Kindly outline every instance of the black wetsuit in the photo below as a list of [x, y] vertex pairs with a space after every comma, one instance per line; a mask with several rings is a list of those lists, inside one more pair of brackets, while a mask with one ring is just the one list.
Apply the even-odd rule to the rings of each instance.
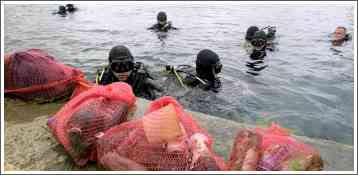
[[198, 87], [204, 90], [210, 90], [214, 92], [218, 92], [220, 91], [222, 86], [221, 81], [219, 77], [217, 77], [211, 80], [201, 78], [196, 74], [195, 67], [194, 67], [187, 65], [183, 65], [185, 66], [180, 66], [175, 69], [177, 72], [179, 74], [183, 76], [183, 83], [191, 87]]
[[[155, 91], [162, 91], [162, 89], [157, 86], [147, 70], [142, 63], [136, 61], [135, 66], [135, 67], [130, 74], [128, 78], [125, 82], [129, 84], [132, 88], [134, 93], [137, 97], [141, 97], [149, 100], [153, 100], [157, 98]], [[106, 66], [102, 71], [98, 71], [97, 74], [96, 82], [97, 84], [106, 85], [114, 82], [118, 82], [119, 80], [118, 79], [113, 73], [109, 66]]]
[[166, 32], [170, 30], [177, 30], [177, 28], [172, 26], [171, 22], [169, 22], [164, 25], [162, 25], [158, 23], [153, 25], [153, 26], [147, 29], [152, 30], [158, 31], [165, 32]]
[[267, 67], [269, 65], [266, 65], [264, 61], [264, 57], [266, 56], [266, 46], [265, 46], [259, 50], [253, 49], [250, 55], [250, 59], [246, 62], [246, 66], [250, 69], [246, 72], [253, 75], [259, 75], [259, 72]]
[[76, 12], [78, 9], [76, 8], [69, 8], [66, 10], [70, 13]]

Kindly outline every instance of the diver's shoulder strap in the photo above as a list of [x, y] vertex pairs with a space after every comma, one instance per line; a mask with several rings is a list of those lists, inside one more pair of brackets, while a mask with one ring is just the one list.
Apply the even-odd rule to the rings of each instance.
[[99, 85], [102, 81], [103, 76], [107, 69], [107, 67], [103, 67], [102, 69], [97, 70], [96, 80], [96, 84]]

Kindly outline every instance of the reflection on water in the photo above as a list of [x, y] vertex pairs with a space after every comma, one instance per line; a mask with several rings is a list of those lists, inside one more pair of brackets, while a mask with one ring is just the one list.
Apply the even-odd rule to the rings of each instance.
[[[223, 86], [222, 91], [218, 93], [204, 92], [198, 89], [188, 90], [179, 87], [169, 88], [167, 94], [175, 97], [187, 108], [232, 120], [250, 123], [275, 121], [293, 130], [296, 134], [333, 140], [353, 144], [353, 78], [354, 63], [353, 41], [349, 41], [338, 47], [332, 47], [328, 35], [339, 25], [345, 26], [349, 32], [353, 31], [354, 22], [353, 7], [345, 5], [317, 5], [313, 6], [303, 5], [240, 5], [234, 3], [225, 5], [192, 5], [188, 4], [166, 5], [151, 4], [139, 5], [79, 5], [79, 11], [64, 17], [50, 14], [59, 7], [55, 5], [5, 5], [4, 14], [4, 46], [5, 52], [35, 48], [45, 49], [52, 55], [62, 62], [82, 69], [89, 80], [94, 80], [97, 68], [107, 63], [108, 52], [114, 45], [121, 44], [126, 45], [138, 61], [145, 62], [153, 72], [160, 72], [166, 64], [174, 65], [185, 64], [193, 65], [197, 53], [203, 49], [210, 49], [216, 52], [221, 58], [223, 69], [220, 75]], [[262, 60], [251, 61], [246, 51], [244, 36], [247, 28], [252, 25], [266, 26], [271, 25], [277, 26], [276, 41], [280, 46], [272, 52], [267, 50], [267, 56]], [[168, 19], [181, 29], [164, 34], [157, 34], [147, 30], [156, 20], [156, 15], [159, 10], [167, 11]], [[248, 70], [259, 73], [257, 77], [247, 73]], [[160, 74], [155, 74], [158, 80], [162, 80]]]
[[248, 73], [255, 76], [259, 75], [259, 72], [266, 68], [267, 67], [269, 66], [264, 63], [264, 59], [260, 60], [255, 60], [247, 61], [246, 65], [248, 68], [247, 74]]
[[161, 46], [164, 47], [166, 46], [165, 39], [167, 39], [168, 35], [168, 33], [166, 32], [155, 32], [158, 37], [158, 39], [162, 42]]

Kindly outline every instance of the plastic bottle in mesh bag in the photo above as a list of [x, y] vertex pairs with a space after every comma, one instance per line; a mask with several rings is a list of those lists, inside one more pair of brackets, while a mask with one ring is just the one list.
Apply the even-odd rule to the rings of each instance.
[[232, 150], [228, 164], [228, 168], [231, 170], [250, 171], [255, 171], [257, 168], [257, 164], [259, 160], [259, 147], [261, 143], [262, 137], [251, 130], [245, 129], [239, 131], [235, 139], [234, 146], [233, 144]]
[[58, 142], [63, 145], [65, 149], [75, 161], [77, 165], [82, 166], [86, 164], [88, 160], [96, 160], [97, 158], [96, 147], [97, 149], [96, 142], [97, 138], [105, 131], [110, 128], [127, 120], [127, 115], [130, 110], [134, 106], [136, 98], [135, 97], [130, 86], [125, 83], [118, 82], [105, 86], [95, 86], [86, 91], [83, 92], [72, 99], [51, 118], [48, 121], [48, 125]]
[[262, 142], [260, 148], [262, 156], [258, 164], [258, 170], [275, 170], [304, 171], [317, 171], [323, 169], [323, 161], [320, 155], [319, 151], [308, 145], [307, 145], [291, 136], [288, 130], [283, 128], [276, 123], [272, 123], [270, 128], [256, 128], [255, 131], [262, 136]]
[[[239, 131], [234, 144], [228, 164], [230, 170], [247, 170], [270, 171], [279, 171], [284, 170], [289, 171], [300, 170], [298, 171], [313, 170], [323, 170], [323, 162], [319, 153], [319, 152], [310, 146], [303, 143], [297, 140], [289, 134], [288, 130], [281, 127], [278, 124], [272, 123], [271, 127], [267, 128], [257, 128], [253, 130], [247, 129]], [[249, 169], [243, 165], [250, 164]], [[252, 151], [250, 153], [250, 147]]]
[[215, 155], [212, 149], [212, 139], [197, 123], [172, 97], [163, 97], [154, 101], [150, 104], [149, 108], [143, 117], [114, 127], [106, 131], [102, 137], [98, 141], [98, 159], [100, 165], [110, 170], [164, 170], [171, 171], [200, 170], [225, 170], [226, 167], [222, 159]]
[[51, 100], [71, 95], [74, 89], [81, 85], [79, 83], [86, 84], [90, 83], [84, 79], [84, 75], [80, 70], [63, 64], [55, 60], [55, 58], [49, 55], [45, 51], [38, 49], [30, 49], [28, 50], [5, 55], [5, 69], [4, 73], [5, 88], [4, 92], [8, 95], [12, 95], [27, 100], [35, 100], [42, 102]]

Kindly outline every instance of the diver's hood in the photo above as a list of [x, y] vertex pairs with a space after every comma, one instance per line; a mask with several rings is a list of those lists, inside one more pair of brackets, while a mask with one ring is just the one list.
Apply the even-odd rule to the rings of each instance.
[[120, 45], [112, 48], [109, 54], [109, 62], [111, 63], [115, 62], [119, 62], [134, 61], [134, 58], [128, 48], [122, 45]]
[[202, 78], [206, 79], [211, 81], [215, 79], [217, 72], [218, 74], [221, 70], [221, 66], [220, 68], [220, 71], [216, 72], [216, 68], [220, 62], [219, 56], [214, 52], [208, 49], [204, 49], [198, 53], [196, 63], [196, 71], [199, 77]]
[[256, 26], [250, 26], [247, 30], [246, 34], [245, 39], [250, 41], [254, 36], [257, 31], [259, 31], [259, 28]]
[[158, 23], [159, 22], [166, 22], [167, 20], [167, 16], [165, 12], [159, 12], [157, 16]]

